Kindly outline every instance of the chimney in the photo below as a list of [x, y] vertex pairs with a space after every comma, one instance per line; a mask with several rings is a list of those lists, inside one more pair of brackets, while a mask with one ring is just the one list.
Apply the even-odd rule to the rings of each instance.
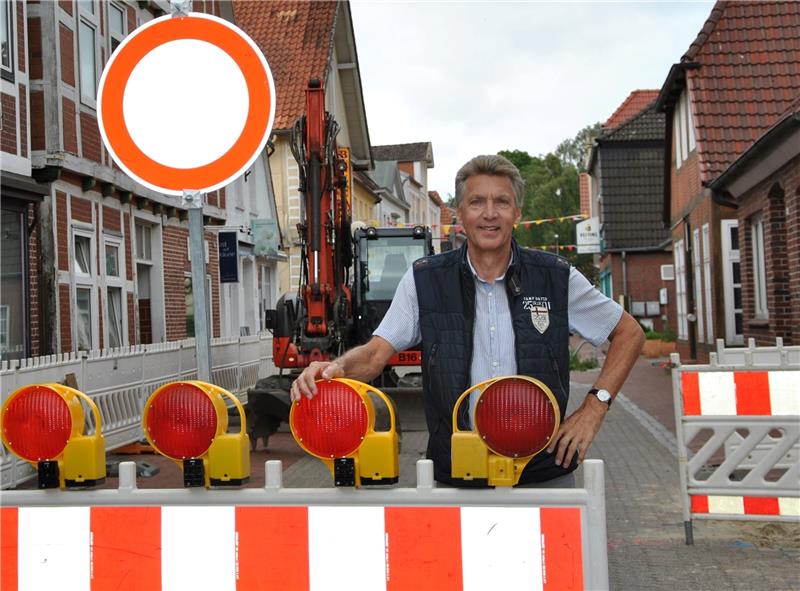
[[591, 216], [591, 207], [590, 174], [583, 172], [585, 173], [580, 173], [579, 180], [580, 208], [580, 213], [587, 218]]

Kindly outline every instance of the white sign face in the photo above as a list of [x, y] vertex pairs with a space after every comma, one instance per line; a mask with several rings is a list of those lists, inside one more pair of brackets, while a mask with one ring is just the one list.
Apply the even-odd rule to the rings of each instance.
[[248, 169], [265, 146], [272, 128], [275, 112], [275, 89], [270, 69], [260, 49], [243, 31], [223, 19], [199, 12], [182, 17], [163, 16], [140, 27], [128, 36], [113, 53], [102, 74], [98, 95], [98, 120], [102, 138], [114, 161], [130, 176], [143, 185], [162, 193], [180, 195], [186, 190], [208, 192], [226, 185]]
[[593, 217], [576, 224], [576, 232], [577, 252], [581, 254], [601, 253], [599, 227], [599, 217]]

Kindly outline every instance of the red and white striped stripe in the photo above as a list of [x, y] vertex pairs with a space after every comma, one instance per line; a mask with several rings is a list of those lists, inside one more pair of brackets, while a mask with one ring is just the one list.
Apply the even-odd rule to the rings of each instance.
[[0, 509], [0, 590], [18, 591], [64, 588], [82, 590], [125, 589], [306, 590], [329, 589], [444, 590], [526, 587], [544, 591], [584, 589], [580, 507], [556, 508], [520, 507], [387, 507], [376, 506], [296, 507], [229, 506], [168, 506], [160, 507], [29, 507]]
[[691, 513], [696, 514], [745, 515], [790, 516], [800, 517], [800, 498], [794, 497], [765, 497], [731, 496], [691, 495]]
[[781, 371], [705, 371], [701, 372], [681, 371], [681, 381], [683, 398], [684, 416], [711, 415], [767, 416], [790, 415], [800, 415], [800, 371], [790, 370]]

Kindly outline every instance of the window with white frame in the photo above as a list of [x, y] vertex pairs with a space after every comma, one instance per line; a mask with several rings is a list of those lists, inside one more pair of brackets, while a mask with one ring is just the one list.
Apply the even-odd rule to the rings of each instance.
[[78, 37], [79, 81], [81, 101], [86, 105], [94, 107], [96, 103], [97, 94], [97, 33], [98, 27], [94, 0], [79, 0]]
[[121, 7], [114, 3], [109, 3], [107, 6], [110, 53], [114, 52], [126, 35], [126, 17], [124, 8]]
[[73, 230], [73, 266], [72, 273], [74, 280], [74, 288], [76, 312], [73, 317], [76, 350], [92, 350], [96, 344], [94, 336], [95, 330], [93, 308], [93, 288], [96, 283], [96, 274], [94, 266], [93, 237], [91, 231]]
[[117, 348], [126, 344], [125, 329], [125, 316], [126, 310], [124, 294], [123, 274], [121, 270], [123, 266], [122, 257], [121, 238], [106, 236], [104, 245], [105, 255], [105, 274], [106, 290], [105, 323], [106, 336], [105, 343], [108, 348]]
[[705, 223], [702, 227], [702, 252], [704, 285], [706, 316], [706, 342], [710, 344], [714, 344], [714, 328], [713, 323], [714, 311], [712, 305], [711, 261], [711, 255], [710, 232], [709, 224]]
[[763, 216], [759, 214], [751, 219], [752, 264], [754, 292], [754, 310], [756, 319], [768, 319], [765, 257], [764, 242], [764, 229]]
[[686, 273], [685, 262], [684, 239], [676, 241], [674, 251], [676, 290], [676, 308], [678, 324], [678, 338], [684, 340], [688, 339], [687, 297], [686, 288]]
[[674, 274], [674, 265], [670, 264], [666, 265], [661, 265], [660, 268], [661, 279], [664, 281], [670, 281], [674, 280], [675, 275]]
[[274, 301], [273, 287], [274, 283], [273, 272], [274, 267], [263, 265], [259, 267], [259, 276], [258, 295], [259, 301], [260, 331], [266, 330], [266, 311], [275, 308]]
[[0, 69], [3, 78], [13, 82], [14, 78], [14, 55], [15, 51], [14, 38], [14, 2], [7, 0], [1, 0], [0, 5]]
[[675, 107], [673, 114], [673, 131], [675, 151], [675, 156], [676, 168], [680, 168], [683, 162], [686, 158], [686, 152], [684, 143], [683, 120], [680, 109], [681, 101], [679, 100]]
[[693, 120], [691, 113], [691, 102], [688, 89], [684, 89], [675, 105], [673, 113], [673, 141], [675, 153], [676, 168], [680, 168], [683, 162], [687, 160], [689, 154], [695, 149], [696, 143], [694, 131]]
[[725, 314], [725, 344], [730, 345], [743, 345], [743, 319], [741, 273], [738, 228], [738, 221], [734, 219], [721, 220], [720, 227], [723, 285], [723, 298]]
[[161, 242], [161, 227], [152, 219], [136, 218], [134, 228], [134, 248], [136, 284], [135, 291], [137, 312], [135, 328], [128, 327], [128, 331], [134, 330], [139, 343], [151, 343], [162, 342], [166, 337], [165, 315], [163, 289], [163, 276]]
[[699, 229], [694, 229], [692, 236], [692, 258], [693, 280], [696, 321], [696, 337], [698, 341], [702, 341], [704, 337], [704, 331], [703, 288], [701, 272], [702, 264], [701, 257], [700, 234]]

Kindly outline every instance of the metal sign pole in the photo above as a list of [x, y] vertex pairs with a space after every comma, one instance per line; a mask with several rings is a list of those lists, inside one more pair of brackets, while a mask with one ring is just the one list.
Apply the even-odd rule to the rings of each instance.
[[189, 250], [191, 263], [193, 310], [196, 354], [197, 364], [197, 379], [203, 381], [211, 383], [211, 359], [210, 342], [209, 299], [206, 287], [203, 211], [203, 193], [195, 191], [184, 191], [183, 198], [188, 210], [189, 236]]

